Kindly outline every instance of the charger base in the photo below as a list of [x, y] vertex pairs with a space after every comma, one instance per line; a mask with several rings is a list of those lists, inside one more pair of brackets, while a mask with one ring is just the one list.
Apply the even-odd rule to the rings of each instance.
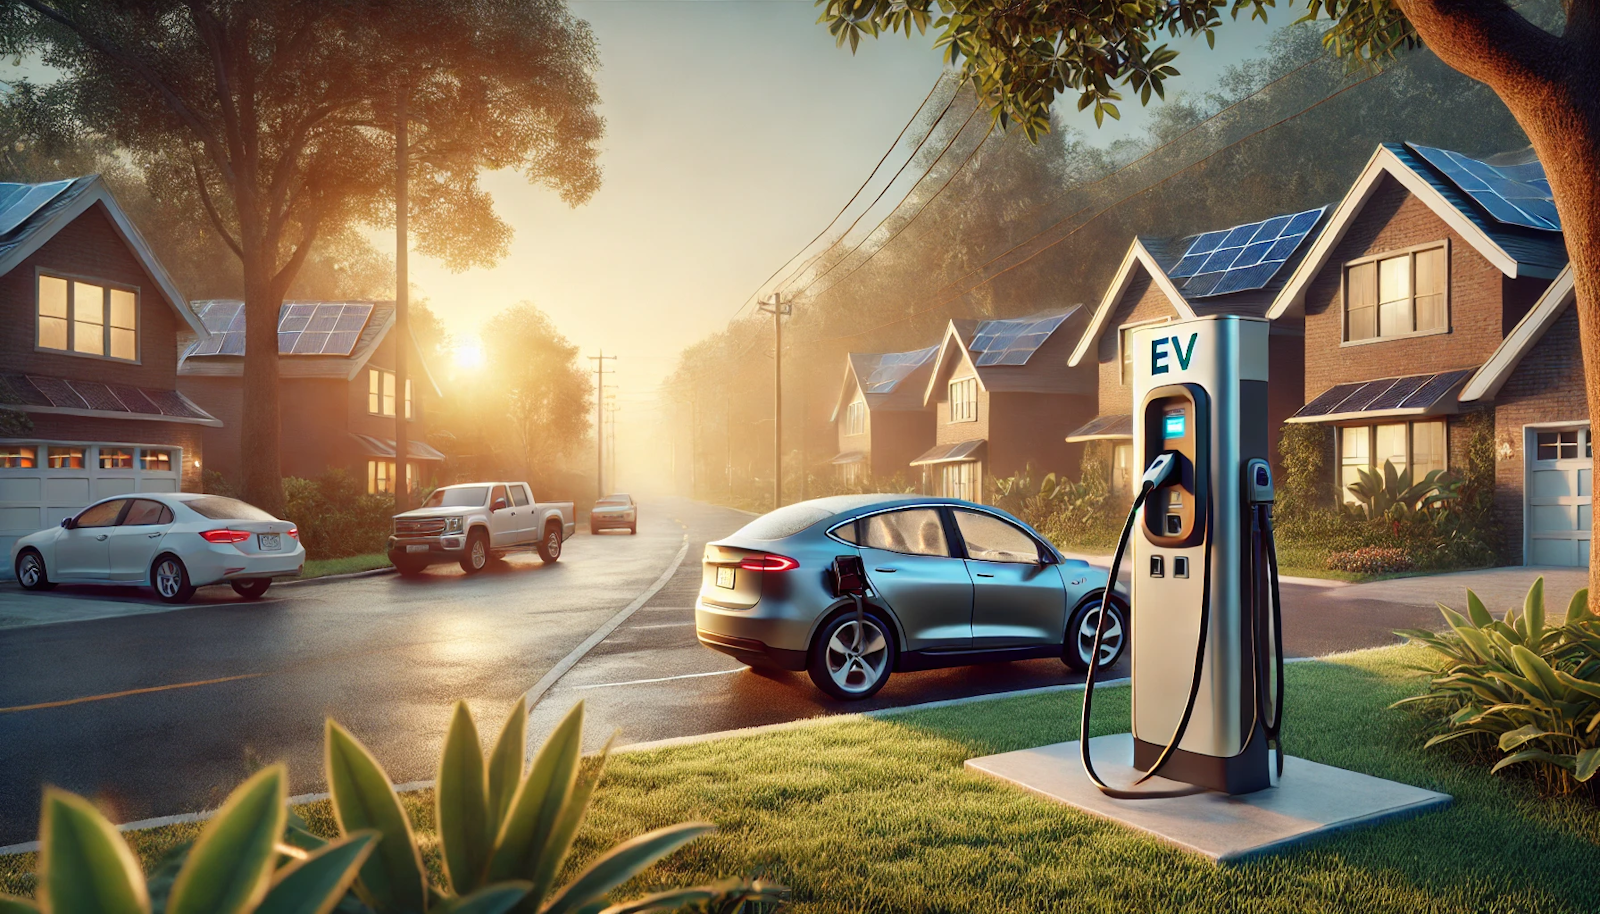
[[[1232, 795], [1252, 793], [1272, 786], [1273, 759], [1264, 736], [1259, 730], [1241, 754], [1231, 757], [1215, 757], [1177, 749], [1162, 768], [1161, 777]], [[1142, 772], [1149, 771], [1159, 758], [1164, 747], [1133, 737], [1133, 767]]]

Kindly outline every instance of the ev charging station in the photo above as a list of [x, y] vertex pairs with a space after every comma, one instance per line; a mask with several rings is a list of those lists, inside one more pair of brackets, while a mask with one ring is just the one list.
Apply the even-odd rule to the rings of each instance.
[[1124, 566], [1131, 572], [1131, 733], [1088, 738], [1095, 685], [1093, 668], [1085, 681], [1080, 740], [970, 760], [966, 767], [1161, 836], [1221, 861], [1255, 855], [1324, 831], [1447, 805], [1449, 796], [1285, 756], [1279, 744], [1283, 707], [1281, 604], [1271, 523], [1274, 488], [1269, 461], [1269, 323], [1261, 318], [1217, 315], [1142, 326], [1131, 331], [1133, 459], [1137, 472], [1132, 505], [1111, 563], [1112, 582]]

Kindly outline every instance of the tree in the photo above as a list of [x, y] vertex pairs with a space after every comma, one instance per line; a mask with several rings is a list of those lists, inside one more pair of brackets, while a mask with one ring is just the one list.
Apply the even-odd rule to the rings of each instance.
[[484, 328], [486, 382], [478, 387], [484, 393], [476, 399], [480, 419], [501, 435], [508, 425], [518, 448], [516, 458], [527, 478], [548, 478], [563, 459], [574, 452], [589, 430], [592, 386], [586, 371], [578, 363], [579, 348], [567, 340], [541, 310], [526, 300], [494, 316]]
[[[1428, 46], [1445, 64], [1492, 89], [1523, 129], [1544, 166], [1560, 219], [1574, 275], [1589, 415], [1600, 415], [1600, 0], [1562, 0], [1566, 27], [1558, 34], [1537, 26], [1506, 0], [1308, 0], [1307, 20], [1325, 16], [1334, 22], [1322, 38], [1326, 48], [1357, 66], [1371, 65], [1402, 50]], [[985, 95], [997, 123], [1018, 125], [1032, 138], [1049, 129], [1049, 109], [1057, 96], [1075, 90], [1079, 110], [1093, 108], [1097, 124], [1107, 115], [1116, 117], [1121, 84], [1147, 104], [1152, 95], [1164, 96], [1164, 81], [1179, 74], [1172, 64], [1178, 53], [1158, 42], [1162, 35], [1204, 35], [1210, 43], [1226, 9], [1235, 20], [1242, 11], [1263, 20], [1274, 0], [948, 0], [817, 0], [831, 33], [855, 50], [862, 35], [939, 29], [937, 43]], [[1600, 593], [1600, 540], [1591, 545], [1590, 587]]]
[[203, 214], [239, 264], [247, 315], [244, 416], [241, 426], [245, 496], [271, 511], [281, 505], [276, 338], [277, 311], [315, 246], [330, 238], [348, 240], [359, 226], [386, 226], [393, 218], [395, 107], [403, 88], [411, 117], [425, 126], [411, 147], [412, 217], [419, 249], [457, 268], [492, 263], [504, 254], [510, 234], [478, 180], [484, 170], [515, 169], [577, 206], [598, 187], [597, 144], [603, 128], [593, 76], [598, 56], [587, 24], [572, 17], [561, 0], [470, 0], [441, 4], [423, 0], [252, 0], [0, 0], [0, 54], [35, 53], [64, 75], [59, 85], [78, 127], [106, 137], [135, 163], [154, 197]]

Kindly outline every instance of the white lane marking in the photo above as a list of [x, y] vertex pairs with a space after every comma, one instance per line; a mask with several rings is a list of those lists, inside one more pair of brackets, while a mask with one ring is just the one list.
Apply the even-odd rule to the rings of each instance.
[[[689, 543], [686, 535], [675, 557], [653, 584], [596, 630], [549, 671], [525, 695], [527, 708], [531, 713], [550, 689], [591, 650], [608, 636], [623, 622], [658, 593], [679, 569], [687, 554]], [[534, 735], [530, 732], [529, 736], [530, 742]]]
[[[685, 621], [639, 625], [633, 626], [629, 631], [639, 631], [653, 629], [693, 626], [695, 622], [691, 620]], [[680, 607], [672, 607], [672, 609], [683, 609]]]
[[678, 680], [725, 675], [745, 671], [746, 667], [707, 672], [676, 675], [672, 676], [617, 682], [572, 686], [571, 690], [581, 690], [649, 684]]

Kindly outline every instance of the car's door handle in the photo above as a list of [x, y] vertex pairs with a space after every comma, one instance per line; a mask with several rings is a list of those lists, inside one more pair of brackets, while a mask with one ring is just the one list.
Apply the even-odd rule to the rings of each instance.
[[991, 573], [978, 572], [974, 572], [975, 577], [989, 578], [993, 578], [995, 575]]
[[892, 567], [877, 567], [873, 570], [877, 572], [886, 573], [896, 573], [899, 569]]
[[164, 532], [155, 532], [147, 534], [147, 538], [158, 538], [162, 536]]
[[104, 541], [108, 538], [108, 534], [101, 534], [96, 537], [97, 541]]

